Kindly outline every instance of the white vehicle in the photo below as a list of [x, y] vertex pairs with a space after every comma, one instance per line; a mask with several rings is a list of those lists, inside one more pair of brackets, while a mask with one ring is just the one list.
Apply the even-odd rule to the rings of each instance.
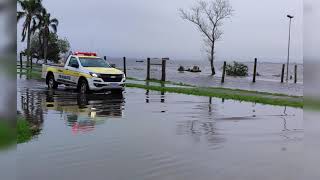
[[67, 86], [72, 86], [77, 88], [80, 93], [86, 93], [90, 91], [110, 91], [114, 93], [120, 93], [124, 90], [125, 82], [126, 78], [124, 73], [116, 68], [112, 68], [108, 62], [101, 58], [97, 57], [96, 53], [77, 52], [72, 55], [70, 55], [64, 65], [50, 65], [46, 64], [42, 66], [42, 78], [46, 79], [46, 83], [49, 89], [57, 89], [59, 84], [63, 84]]

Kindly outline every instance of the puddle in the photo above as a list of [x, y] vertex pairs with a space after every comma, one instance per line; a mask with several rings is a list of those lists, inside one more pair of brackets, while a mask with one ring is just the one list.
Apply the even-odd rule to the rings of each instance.
[[52, 92], [47, 91], [44, 83], [39, 81], [18, 79], [17, 109], [28, 118], [30, 122], [40, 128], [41, 132], [29, 142], [17, 146], [17, 179], [75, 179], [79, 180], [92, 179], [128, 179], [132, 180], [151, 179], [173, 179], [177, 180], [212, 179], [228, 180], [233, 179], [288, 179], [292, 180], [301, 179], [301, 156], [303, 144], [303, 110], [299, 109], [265, 105], [212, 98], [151, 91], [141, 89], [127, 88], [123, 96], [105, 95], [91, 95], [81, 96], [74, 91], [62, 89]]
[[186, 88], [192, 88], [192, 86], [181, 85], [177, 84], [163, 83], [155, 82], [151, 82], [140, 80], [128, 80], [125, 82], [130, 83], [138, 84], [142, 85], [153, 86], [170, 87]]

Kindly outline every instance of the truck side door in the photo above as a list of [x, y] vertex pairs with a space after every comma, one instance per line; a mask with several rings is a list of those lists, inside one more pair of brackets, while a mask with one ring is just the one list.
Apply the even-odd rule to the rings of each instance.
[[70, 55], [65, 63], [65, 66], [62, 68], [58, 68], [57, 77], [57, 81], [64, 84], [68, 84], [71, 85], [71, 76], [69, 75], [67, 69], [66, 71], [66, 67], [70, 60]]
[[72, 56], [69, 61], [65, 68], [65, 73], [64, 73], [69, 79], [70, 83], [73, 83], [71, 84], [76, 85], [78, 81], [79, 77], [79, 66], [80, 68], [79, 62], [77, 58]]

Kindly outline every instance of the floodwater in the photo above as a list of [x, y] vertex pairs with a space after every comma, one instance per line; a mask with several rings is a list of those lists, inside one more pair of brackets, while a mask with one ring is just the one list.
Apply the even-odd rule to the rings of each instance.
[[[180, 82], [205, 87], [220, 87], [250, 90], [292, 95], [303, 96], [303, 65], [298, 63], [297, 76], [298, 83], [296, 85], [293, 79], [289, 79], [289, 83], [280, 83], [280, 76], [282, 68], [282, 63], [272, 63], [260, 62], [257, 66], [257, 72], [261, 75], [256, 77], [256, 83], [252, 83], [253, 66], [254, 66], [252, 62], [244, 62], [248, 67], [248, 71], [249, 75], [246, 77], [238, 77], [226, 76], [225, 83], [221, 84], [222, 69], [223, 63], [222, 61], [215, 62], [216, 74], [215, 76], [211, 76], [211, 71], [208, 62], [203, 60], [195, 61], [182, 61], [184, 60], [177, 61], [173, 59], [166, 62], [166, 76], [168, 81]], [[142, 62], [137, 62], [133, 59], [128, 59], [126, 64], [127, 66], [127, 76], [142, 79], [146, 79], [146, 59]], [[176, 71], [180, 65], [184, 66], [186, 68], [191, 68], [195, 65], [199, 66], [202, 72], [198, 73], [184, 72], [183, 73]], [[157, 79], [161, 79], [161, 66], [151, 66], [151, 78]], [[110, 59], [110, 62], [115, 64], [119, 68], [123, 68], [123, 61], [120, 59]], [[289, 69], [289, 76], [294, 76], [294, 64], [290, 64]], [[152, 60], [151, 63], [157, 64], [162, 63], [158, 60]]]
[[211, 179], [228, 180], [232, 179], [243, 180], [301, 180], [303, 173], [302, 158], [303, 144], [303, 109], [265, 105], [212, 98], [150, 91], [139, 89], [127, 88], [123, 96], [105, 95], [94, 95], [80, 96], [72, 90], [59, 89], [53, 92], [47, 91], [44, 83], [39, 81], [18, 79], [18, 110], [29, 119], [31, 123], [41, 129], [40, 134], [34, 137], [31, 141], [17, 146], [17, 179], [76, 180], [150, 180], [207, 180]]

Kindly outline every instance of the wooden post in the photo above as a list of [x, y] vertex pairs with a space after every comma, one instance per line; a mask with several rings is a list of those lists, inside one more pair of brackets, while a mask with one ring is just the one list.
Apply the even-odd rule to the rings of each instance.
[[33, 62], [32, 59], [33, 61], [32, 55], [30, 58], [30, 67], [32, 71]]
[[294, 73], [295, 73], [294, 79], [294, 83], [297, 83], [297, 65], [295, 65]]
[[147, 58], [147, 75], [146, 80], [150, 80], [150, 58]]
[[[165, 97], [164, 94], [165, 96], [165, 91], [161, 90], [160, 102], [163, 103], [165, 102]], [[161, 83], [161, 88], [164, 88], [165, 87], [165, 83]]]
[[22, 65], [23, 67], [22, 62], [23, 54], [20, 52], [20, 69], [22, 69]]
[[123, 70], [125, 75], [127, 75], [126, 72], [126, 57], [123, 57]]
[[162, 59], [162, 74], [161, 81], [165, 82], [166, 80], [166, 60], [164, 59]]
[[[149, 90], [147, 89], [145, 94], [146, 96], [146, 103], [149, 103]], [[149, 86], [149, 81], [146, 81], [145, 84], [147, 86]]]
[[[27, 49], [24, 53], [24, 56], [26, 56], [26, 68], [29, 68], [30, 64], [29, 65], [28, 53]], [[29, 56], [29, 58], [30, 58], [30, 57]]]
[[223, 68], [222, 76], [221, 83], [224, 83], [225, 81], [225, 75], [226, 65], [226, 61], [224, 61]]
[[256, 81], [256, 76], [257, 72], [256, 74], [257, 62], [257, 58], [255, 58], [254, 65], [253, 79], [253, 83], [257, 82]]
[[284, 81], [285, 65], [284, 63], [282, 66], [281, 79], [281, 83], [285, 82]]

